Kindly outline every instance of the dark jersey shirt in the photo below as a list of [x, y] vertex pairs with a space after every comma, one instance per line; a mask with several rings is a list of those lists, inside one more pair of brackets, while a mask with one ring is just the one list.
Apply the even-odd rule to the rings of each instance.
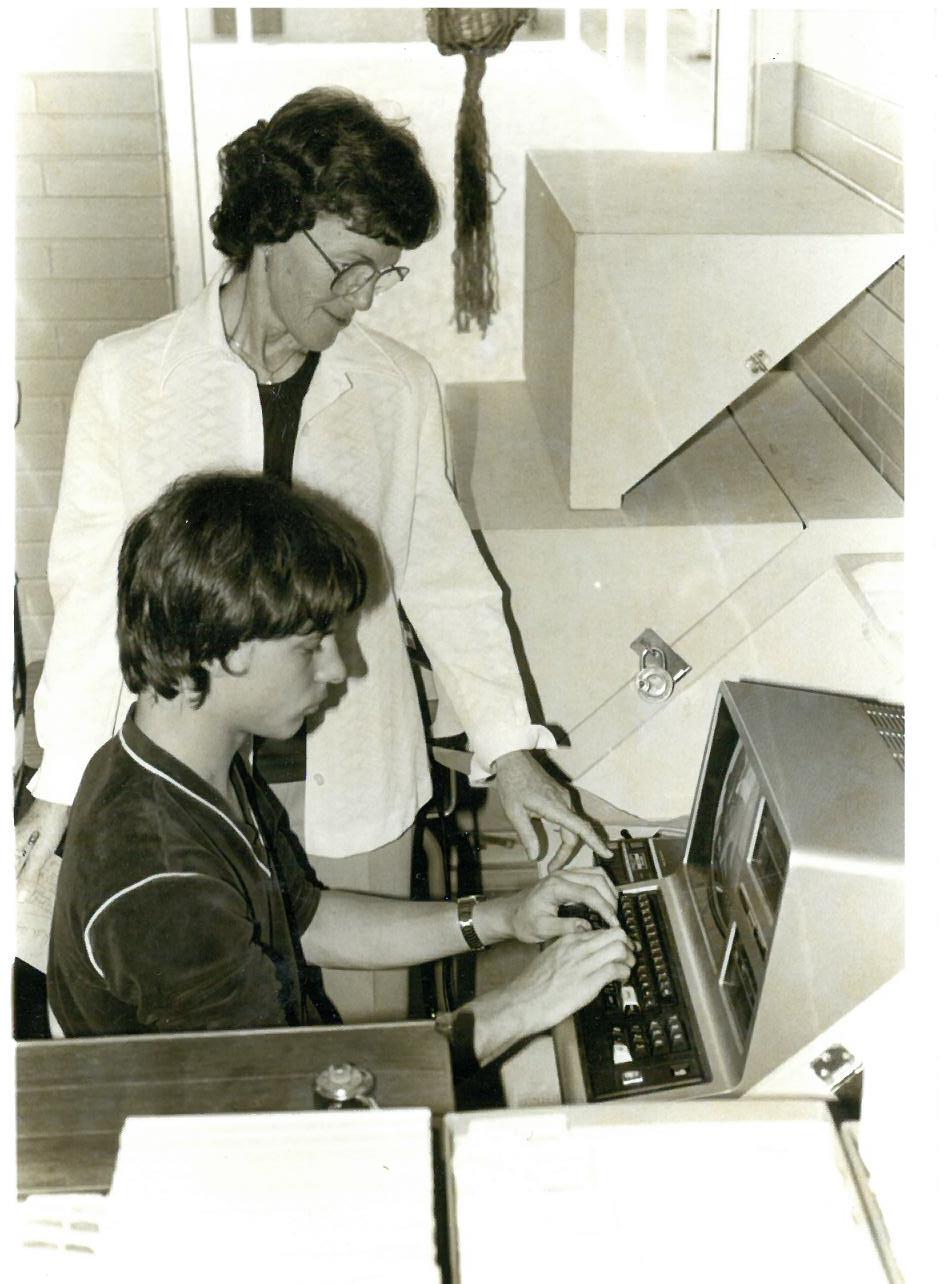
[[332, 1017], [316, 970], [304, 966], [297, 939], [313, 920], [321, 889], [273, 796], [253, 779], [240, 758], [233, 759], [232, 778], [250, 824], [234, 820], [221, 796], [186, 766], [153, 743], [135, 726], [133, 708], [120, 732], [94, 755], [85, 771], [70, 818], [52, 924], [47, 982], [51, 1008], [64, 1033], [74, 1036], [249, 1028], [294, 1025], [320, 1019], [305, 994], [314, 979], [321, 1015]]

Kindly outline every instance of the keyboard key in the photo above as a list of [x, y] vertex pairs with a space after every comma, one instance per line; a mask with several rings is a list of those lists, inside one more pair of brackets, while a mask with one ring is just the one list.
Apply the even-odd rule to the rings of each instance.
[[667, 1026], [671, 1047], [674, 1052], [683, 1052], [689, 1050], [689, 1044], [684, 1025], [678, 1015], [672, 1014], [667, 1021]]
[[626, 1043], [621, 1041], [614, 1041], [612, 1049], [612, 1057], [614, 1065], [629, 1063], [633, 1060], [630, 1050]]
[[640, 1004], [635, 990], [633, 986], [624, 983], [620, 988], [620, 994], [621, 1002], [624, 1012], [638, 1012], [640, 1009]]

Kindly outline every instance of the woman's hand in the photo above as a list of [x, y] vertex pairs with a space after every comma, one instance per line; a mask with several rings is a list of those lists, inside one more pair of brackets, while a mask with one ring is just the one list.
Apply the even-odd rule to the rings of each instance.
[[18, 899], [27, 900], [39, 880], [47, 860], [53, 857], [64, 835], [70, 812], [69, 806], [39, 799], [35, 799], [16, 827], [15, 840]]
[[612, 853], [587, 820], [576, 813], [568, 790], [549, 775], [529, 751], [519, 750], [500, 756], [494, 764], [496, 785], [501, 803], [529, 859], [538, 860], [541, 854], [540, 842], [531, 818], [543, 821], [546, 829], [553, 827], [559, 831], [559, 844], [548, 866], [550, 872], [560, 869], [573, 858], [582, 843], [586, 843], [595, 853], [605, 859], [611, 859]]

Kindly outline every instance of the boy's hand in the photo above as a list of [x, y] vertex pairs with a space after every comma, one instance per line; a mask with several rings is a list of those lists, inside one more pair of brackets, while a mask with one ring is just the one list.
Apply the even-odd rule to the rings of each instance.
[[619, 927], [596, 931], [579, 931], [561, 937], [544, 950], [520, 975], [503, 987], [480, 996], [469, 1005], [475, 1013], [474, 1047], [478, 1060], [484, 1064], [524, 1039], [548, 1029], [590, 1002], [608, 982], [628, 980], [634, 958], [626, 937]]
[[509, 925], [512, 936], [525, 943], [538, 943], [557, 937], [590, 931], [590, 924], [583, 918], [557, 916], [559, 907], [569, 903], [581, 903], [597, 913], [610, 927], [618, 927], [617, 907], [618, 901], [617, 893], [607, 874], [602, 869], [577, 869], [550, 875], [530, 888], [514, 894], [509, 900]]

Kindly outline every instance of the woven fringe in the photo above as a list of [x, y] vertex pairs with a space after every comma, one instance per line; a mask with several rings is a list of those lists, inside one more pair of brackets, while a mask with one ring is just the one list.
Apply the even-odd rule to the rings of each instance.
[[492, 221], [492, 203], [489, 196], [488, 182], [491, 171], [486, 124], [479, 91], [486, 67], [486, 54], [472, 51], [464, 54], [466, 67], [463, 96], [458, 117], [455, 148], [455, 247], [452, 257], [454, 268], [454, 322], [459, 333], [467, 333], [473, 320], [483, 337], [493, 316], [498, 309], [498, 280]]

